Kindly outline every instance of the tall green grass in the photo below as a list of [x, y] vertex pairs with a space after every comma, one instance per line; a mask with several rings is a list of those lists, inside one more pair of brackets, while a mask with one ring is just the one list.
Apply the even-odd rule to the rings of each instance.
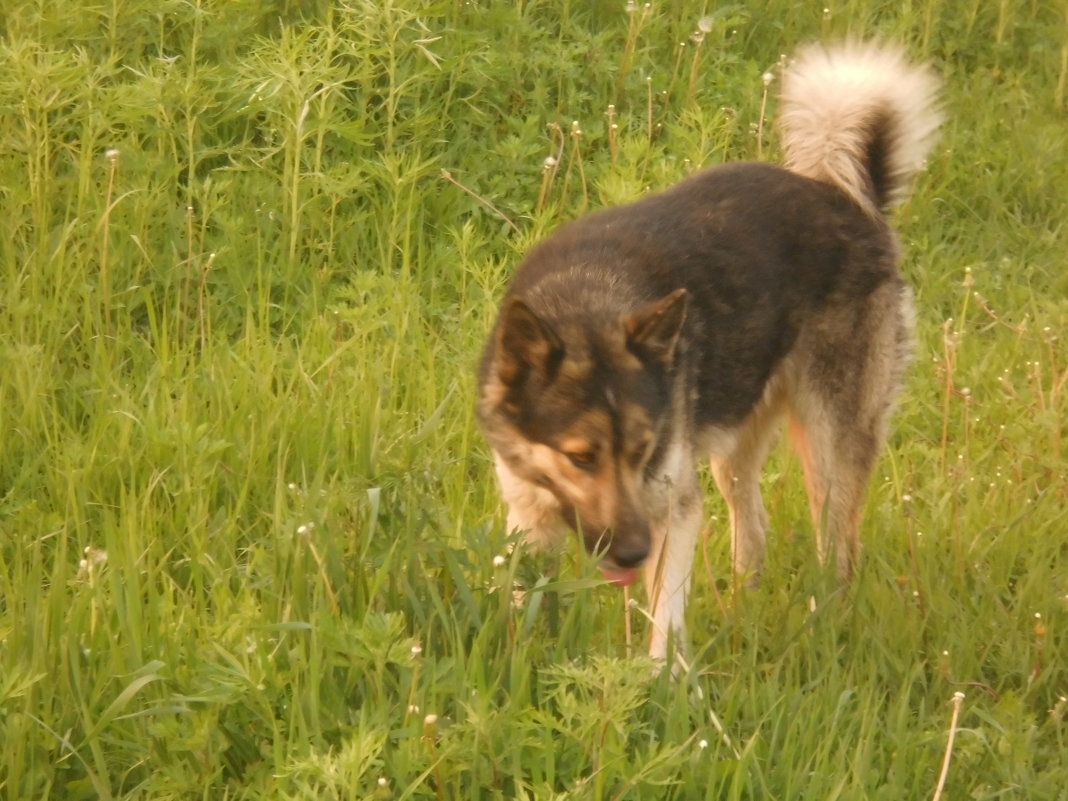
[[[1068, 378], [1068, 158], [1064, 93], [1068, 47], [1064, 12], [1036, 0], [818, 4], [363, 2], [169, 0], [83, 3], [12, 0], [0, 12], [0, 796], [7, 798], [153, 798], [908, 799], [934, 797], [949, 743], [954, 693], [963, 692], [943, 798], [1068, 799], [1068, 443], [1063, 442]], [[485, 449], [473, 427], [474, 365], [505, 283], [525, 249], [564, 219], [665, 186], [704, 164], [776, 154], [774, 92], [779, 58], [802, 42], [850, 34], [900, 39], [945, 75], [947, 126], [913, 199], [896, 215], [920, 309], [918, 357], [867, 507], [865, 556], [856, 584], [841, 589], [816, 565], [797, 466], [785, 451], [774, 455], [764, 486], [776, 531], [762, 588], [733, 595], [722, 504], [710, 495], [691, 608], [692, 673], [675, 682], [641, 658], [645, 622], [576, 552], [551, 557], [510, 549]]]

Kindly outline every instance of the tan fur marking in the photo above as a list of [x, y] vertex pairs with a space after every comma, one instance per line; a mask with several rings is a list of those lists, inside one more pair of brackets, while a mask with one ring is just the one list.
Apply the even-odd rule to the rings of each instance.
[[[585, 443], [585, 449], [603, 449], [610, 439], [612, 422], [608, 413], [599, 409], [593, 409], [585, 412], [578, 416], [575, 420], [560, 437], [559, 442], [561, 450], [571, 450], [578, 451], [584, 448], [578, 443]], [[578, 447], [572, 448], [564, 444], [572, 442]]]
[[569, 356], [565, 357], [560, 367], [560, 374], [562, 378], [568, 379], [576, 382], [580, 382], [586, 379], [592, 370], [593, 362], [586, 358], [573, 358]]
[[507, 388], [500, 380], [495, 377], [498, 372], [494, 369], [492, 376], [482, 388], [482, 403], [485, 408], [491, 409], [500, 405], [504, 402], [507, 392]]

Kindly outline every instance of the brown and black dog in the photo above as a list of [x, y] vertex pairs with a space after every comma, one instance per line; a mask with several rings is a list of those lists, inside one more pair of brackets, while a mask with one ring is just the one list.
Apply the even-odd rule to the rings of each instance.
[[802, 463], [821, 558], [834, 560], [841, 575], [849, 576], [859, 553], [858, 532], [867, 482], [886, 436], [888, 420], [910, 353], [913, 320], [912, 295], [898, 271], [899, 245], [883, 214], [902, 196], [929, 150], [940, 122], [937, 81], [927, 68], [910, 65], [896, 47], [855, 43], [804, 51], [784, 73], [780, 120], [786, 164], [738, 163], [710, 168], [632, 204], [593, 213], [563, 227], [531, 251], [511, 283], [482, 360], [477, 415], [494, 455], [509, 524], [537, 543], [553, 545], [569, 530], [579, 531], [609, 580], [628, 585], [643, 569], [653, 618], [652, 656], [664, 658], [670, 631], [680, 639], [696, 541], [704, 519], [696, 460], [709, 454], [715, 479], [729, 509], [735, 571], [755, 575], [761, 568], [768, 519], [760, 495], [760, 470], [784, 417]]

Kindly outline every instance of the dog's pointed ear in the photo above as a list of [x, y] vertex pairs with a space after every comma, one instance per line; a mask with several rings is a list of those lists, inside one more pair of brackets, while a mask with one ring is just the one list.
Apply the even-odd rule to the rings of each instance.
[[543, 320], [521, 299], [516, 298], [509, 303], [502, 313], [497, 335], [496, 369], [501, 382], [508, 387], [521, 383], [532, 371], [551, 378], [563, 355], [563, 343], [550, 326]]
[[686, 316], [688, 301], [688, 293], [686, 289], [681, 288], [624, 318], [623, 323], [627, 338], [628, 346], [642, 356], [668, 365], [674, 360], [676, 348]]

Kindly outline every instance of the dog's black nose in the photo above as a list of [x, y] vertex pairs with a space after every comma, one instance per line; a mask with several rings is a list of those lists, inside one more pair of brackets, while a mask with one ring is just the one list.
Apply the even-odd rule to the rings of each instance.
[[615, 545], [610, 549], [609, 555], [614, 563], [621, 568], [634, 568], [639, 566], [644, 562], [648, 555], [649, 549], [647, 545], [642, 543], [634, 543], [632, 544], [623, 544]]

